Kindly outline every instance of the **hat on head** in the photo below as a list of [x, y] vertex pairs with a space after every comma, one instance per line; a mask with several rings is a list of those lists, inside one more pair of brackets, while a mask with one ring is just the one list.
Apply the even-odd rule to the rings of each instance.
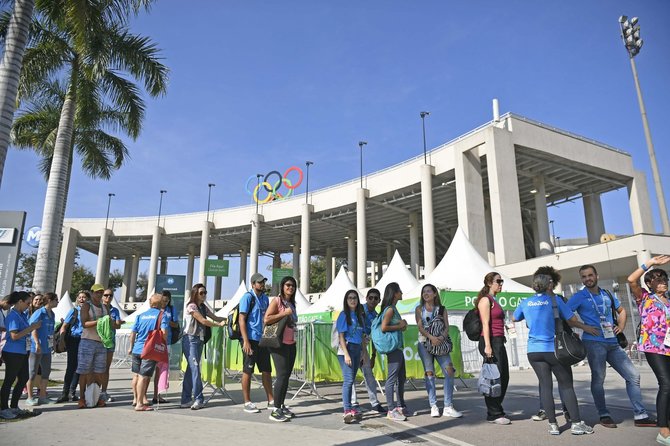
[[100, 284], [99, 284], [95, 283], [97, 284], [92, 285], [90, 289], [91, 291], [96, 292], [100, 291], [104, 291], [105, 287]]
[[251, 277], [250, 280], [251, 284], [259, 282], [262, 282], [268, 280], [262, 274], [258, 273], [254, 273]]

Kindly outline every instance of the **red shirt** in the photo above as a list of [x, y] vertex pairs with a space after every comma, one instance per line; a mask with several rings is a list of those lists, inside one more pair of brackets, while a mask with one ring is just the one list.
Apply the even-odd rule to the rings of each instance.
[[[492, 303], [490, 314], [490, 324], [493, 337], [503, 337], [505, 333], [504, 325], [505, 317], [503, 309], [493, 296], [487, 296]], [[483, 337], [483, 331], [481, 335]], [[487, 298], [483, 297], [482, 299]]]

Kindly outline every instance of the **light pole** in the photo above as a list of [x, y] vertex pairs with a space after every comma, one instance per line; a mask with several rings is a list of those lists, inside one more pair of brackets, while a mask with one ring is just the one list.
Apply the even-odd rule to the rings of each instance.
[[260, 191], [260, 179], [261, 179], [263, 175], [261, 174], [256, 174], [257, 179], [256, 198], [255, 197], [256, 205], [256, 214], [258, 214], [259, 201], [258, 198]]
[[208, 196], [207, 215], [207, 220], [209, 223], [209, 215], [211, 199], [211, 188], [217, 186], [213, 183], [209, 183], [208, 186]]
[[111, 198], [116, 195], [113, 193], [108, 193], [108, 201], [107, 212], [106, 216], [105, 229], [107, 229], [108, 225], [108, 221], [111, 203]]
[[160, 219], [161, 215], [162, 205], [163, 194], [167, 193], [167, 190], [160, 190], [160, 199], [159, 203], [158, 220], [158, 226], [160, 226]]
[[367, 143], [366, 141], [359, 141], [358, 144], [360, 148], [360, 180], [361, 188], [363, 188], [363, 147], [368, 144]]
[[305, 201], [306, 199], [306, 204], [308, 203], [309, 185], [309, 167], [314, 164], [312, 161], [306, 161], [306, 196]]
[[423, 111], [419, 113], [422, 120], [423, 140], [423, 141], [424, 163], [427, 164], [427, 155], [426, 142], [425, 121], [425, 117], [431, 114], [427, 111]]
[[551, 234], [552, 242], [555, 249], [556, 244], [556, 240], [554, 226], [554, 220], [549, 220], [549, 224], [551, 225]]
[[619, 19], [622, 39], [628, 53], [637, 94], [640, 111], [642, 118], [645, 136], [652, 172], [657, 199], [659, 203], [659, 210], [664, 234], [670, 234], [670, 224], [663, 190], [650, 131], [645, 107], [640, 86], [634, 58], [639, 52], [643, 44], [643, 40], [640, 37], [640, 27], [638, 24], [638, 18], [634, 17], [629, 20], [627, 16], [621, 16]]

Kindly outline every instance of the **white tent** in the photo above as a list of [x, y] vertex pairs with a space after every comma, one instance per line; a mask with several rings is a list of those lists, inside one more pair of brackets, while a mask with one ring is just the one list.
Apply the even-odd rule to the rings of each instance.
[[59, 301], [58, 305], [54, 309], [55, 319], [56, 323], [60, 322], [61, 320], [65, 318], [70, 310], [74, 308], [74, 306], [70, 298], [68, 290], [66, 291]]
[[375, 286], [380, 292], [383, 295], [385, 289], [388, 284], [392, 282], [397, 282], [399, 285], [401, 290], [408, 291], [415, 289], [419, 286], [419, 282], [412, 274], [406, 266], [398, 251], [396, 250], [393, 257], [386, 270], [383, 276], [377, 283]]
[[141, 306], [135, 310], [132, 314], [128, 315], [125, 319], [123, 319], [124, 322], [126, 327], [132, 327], [137, 317], [138, 316], [143, 313], [150, 309], [149, 299], [148, 301], [148, 299], [143, 302]]
[[118, 302], [118, 301], [115, 296], [114, 298], [113, 296], [111, 303], [112, 307], [116, 308], [119, 312], [120, 317], [123, 322], [129, 315], [123, 309]]
[[245, 281], [241, 281], [240, 285], [234, 294], [227, 302], [225, 306], [216, 313], [217, 316], [222, 317], [227, 317], [231, 310], [238, 304], [242, 297], [247, 291], [247, 287]]
[[311, 306], [312, 305], [306, 298], [299, 288], [296, 291], [295, 299], [296, 305], [296, 310], [299, 315], [303, 313], [308, 313]]
[[335, 310], [342, 310], [344, 297], [346, 292], [351, 289], [356, 290], [360, 297], [362, 297], [356, 287], [351, 281], [348, 276], [346, 268], [342, 266], [339, 271], [328, 290], [321, 294], [321, 298], [310, 306], [303, 314], [307, 314], [323, 312]]

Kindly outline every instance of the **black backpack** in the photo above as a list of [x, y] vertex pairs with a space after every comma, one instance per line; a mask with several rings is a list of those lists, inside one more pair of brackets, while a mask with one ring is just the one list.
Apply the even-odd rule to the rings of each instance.
[[[229, 339], [236, 340], [243, 340], [242, 336], [239, 321], [239, 315], [240, 313], [239, 308], [240, 304], [238, 303], [229, 313], [227, 318], [228, 324], [227, 326]], [[251, 300], [248, 315], [253, 309], [255, 304], [256, 298], [253, 294], [248, 292], [251, 296]]]
[[473, 308], [467, 312], [463, 320], [463, 328], [468, 338], [472, 341], [479, 341], [481, 335], [482, 329], [482, 324], [478, 312], [477, 308]]

